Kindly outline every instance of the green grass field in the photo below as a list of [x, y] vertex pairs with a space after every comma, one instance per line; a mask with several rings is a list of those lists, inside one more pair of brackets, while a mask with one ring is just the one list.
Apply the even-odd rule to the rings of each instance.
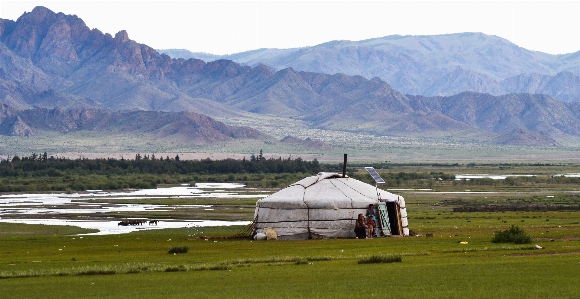
[[[415, 237], [384, 237], [365, 240], [340, 239], [286, 241], [258, 241], [224, 238], [242, 231], [244, 227], [227, 227], [164, 229], [117, 235], [81, 235], [92, 231], [71, 227], [0, 223], [0, 298], [351, 298], [355, 297], [378, 298], [580, 298], [580, 211], [540, 211], [454, 212], [453, 208], [528, 204], [540, 208], [549, 205], [580, 205], [579, 186], [575, 181], [562, 182], [548, 178], [556, 173], [577, 172], [577, 164], [544, 166], [524, 165], [483, 165], [454, 167], [404, 166], [379, 171], [383, 174], [390, 172], [418, 172], [473, 173], [536, 174], [537, 180], [520, 179], [511, 184], [479, 185], [467, 182], [439, 181], [431, 185], [417, 181], [394, 192], [406, 198], [410, 229], [421, 236]], [[127, 203], [165, 204], [176, 207], [175, 212], [154, 212], [155, 219], [203, 217], [210, 219], [230, 219], [251, 220], [255, 199], [218, 199], [202, 198], [192, 201], [215, 206], [216, 210], [203, 212], [193, 216], [178, 206], [192, 204], [191, 200], [172, 198], [159, 199], [139, 198], [121, 200]], [[534, 239], [531, 244], [492, 243], [493, 234], [513, 225], [523, 229]], [[385, 263], [358, 263], [378, 257], [399, 257], [400, 261]], [[187, 246], [187, 253], [169, 254], [170, 248]], [[135, 214], [117, 215], [117, 217], [153, 216]], [[430, 190], [415, 190], [426, 187]]]
[[[103, 236], [81, 236], [81, 229], [30, 225], [0, 224], [0, 297], [5, 298], [322, 298], [349, 298], [358, 296], [386, 298], [580, 298], [580, 241], [579, 212], [454, 213], [449, 211], [418, 209], [409, 214], [410, 227], [421, 237], [388, 237], [365, 240], [343, 239], [288, 241], [257, 241], [219, 238], [239, 232], [242, 227], [200, 228], [195, 235], [185, 229], [171, 229]], [[520, 226], [534, 238], [534, 243], [522, 245], [491, 243], [494, 231], [507, 228], [512, 224]], [[394, 263], [358, 264], [358, 260], [374, 255], [401, 255], [403, 261]], [[190, 251], [180, 254], [167, 254], [171, 246], [188, 246]], [[544, 249], [533, 249], [537, 243]], [[434, 237], [424, 237], [431, 232]]]

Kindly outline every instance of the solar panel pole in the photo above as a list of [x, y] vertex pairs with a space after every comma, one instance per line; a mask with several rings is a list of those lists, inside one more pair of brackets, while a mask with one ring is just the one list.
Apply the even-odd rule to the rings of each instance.
[[385, 182], [376, 171], [373, 167], [365, 167], [365, 169], [371, 176], [375, 181], [376, 184], [375, 184], [377, 195], [378, 200], [380, 201], [380, 194], [378, 191], [378, 184], [380, 184], [385, 183]]
[[381, 220], [380, 225], [381, 223], [381, 229], [384, 235], [390, 234], [390, 227], [388, 223], [388, 215], [386, 212], [386, 204], [381, 205], [381, 200], [380, 193], [378, 190], [378, 184], [386, 183], [385, 182], [376, 171], [373, 167], [365, 167], [365, 169], [371, 176], [375, 181], [375, 186], [377, 194], [377, 199], [378, 203], [377, 207], [379, 212], [379, 216]]

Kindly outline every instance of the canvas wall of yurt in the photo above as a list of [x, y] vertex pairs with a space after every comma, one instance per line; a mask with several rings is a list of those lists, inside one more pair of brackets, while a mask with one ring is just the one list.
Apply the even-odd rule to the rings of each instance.
[[398, 227], [389, 234], [404, 235], [409, 235], [406, 211], [403, 197], [377, 188], [371, 185], [338, 173], [320, 173], [317, 175], [305, 178], [269, 196], [257, 201], [254, 217], [254, 235], [264, 233], [265, 228], [272, 228], [277, 233], [277, 238], [282, 240], [297, 239], [340, 238], [355, 237], [354, 226], [358, 214], [365, 214], [370, 203], [378, 207], [378, 202], [386, 202], [390, 208], [390, 221]]

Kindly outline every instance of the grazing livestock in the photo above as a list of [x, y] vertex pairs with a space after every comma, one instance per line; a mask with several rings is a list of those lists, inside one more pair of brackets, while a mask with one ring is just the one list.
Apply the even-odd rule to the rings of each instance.
[[124, 220], [120, 222], [119, 221], [118, 226], [127, 226], [131, 225], [132, 226], [143, 225], [143, 223], [147, 221], [144, 220]]
[[158, 220], [150, 220], [149, 223], [149, 225], [154, 225], [152, 224], [157, 225], [158, 224]]

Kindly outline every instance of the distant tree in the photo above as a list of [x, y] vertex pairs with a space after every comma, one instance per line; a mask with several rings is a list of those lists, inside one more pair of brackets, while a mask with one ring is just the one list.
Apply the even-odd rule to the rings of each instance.
[[177, 154], [176, 153], [175, 160], [176, 161], [180, 161], [179, 155]]
[[312, 161], [312, 168], [314, 171], [315, 172], [319, 172], [320, 168], [320, 164], [316, 158]]
[[261, 148], [258, 156], [258, 161], [262, 161], [266, 158], [263, 157], [263, 152]]

